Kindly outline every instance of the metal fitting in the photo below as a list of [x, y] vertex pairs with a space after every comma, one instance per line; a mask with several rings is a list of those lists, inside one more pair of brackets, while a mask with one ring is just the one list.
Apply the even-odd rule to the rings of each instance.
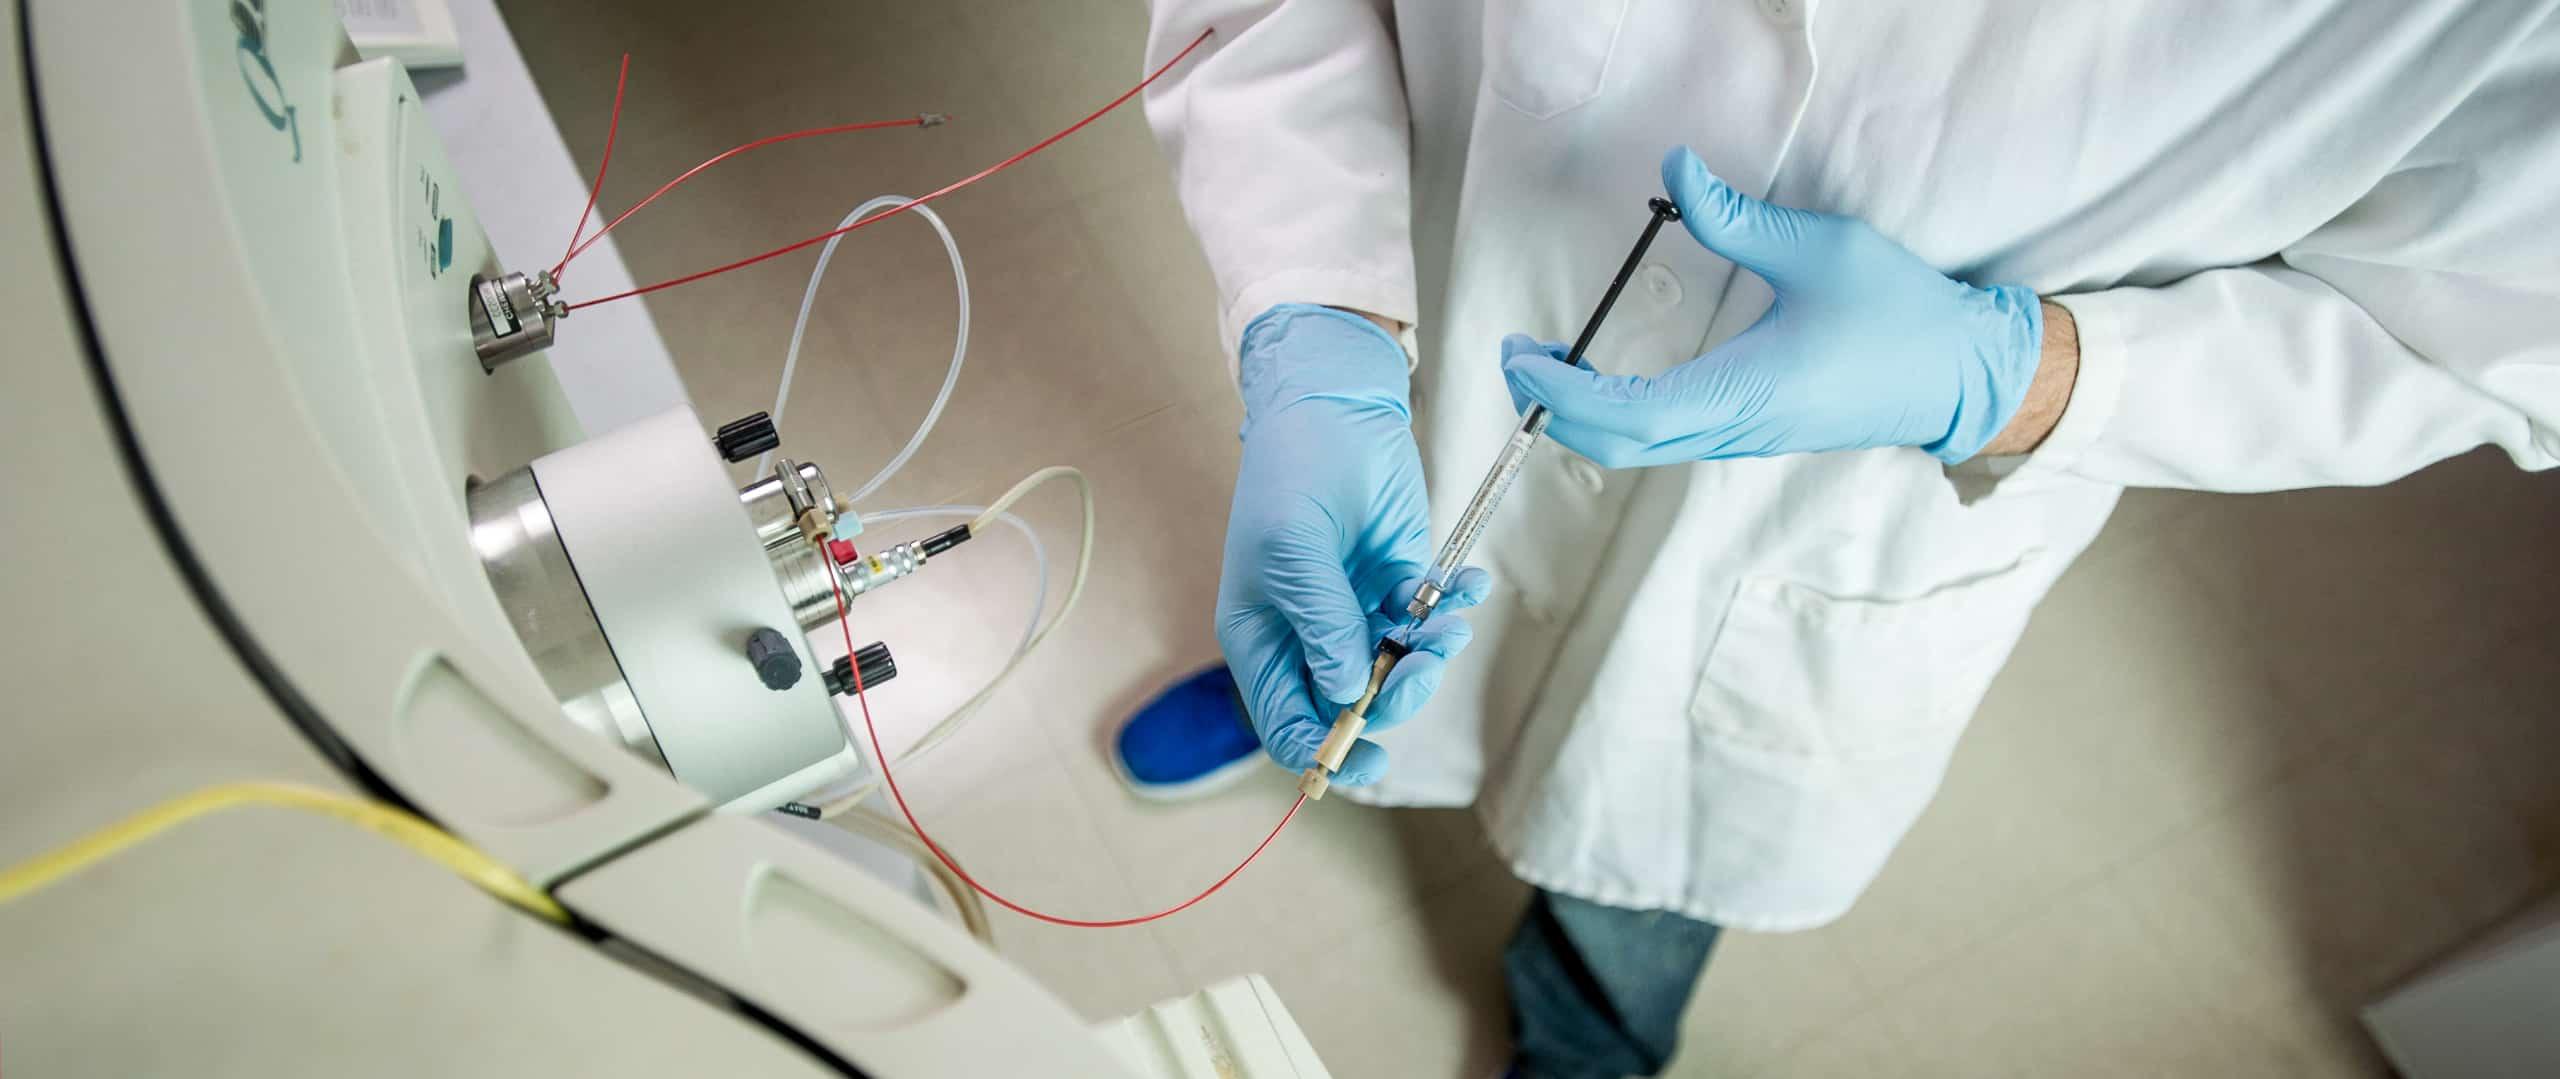
[[913, 573], [927, 563], [928, 557], [921, 541], [911, 541], [882, 549], [837, 566], [836, 570], [848, 599], [867, 593]]
[[473, 275], [467, 306], [476, 354], [485, 373], [492, 373], [509, 361], [552, 344], [559, 322], [569, 314], [566, 304], [557, 299], [557, 284], [547, 270], [530, 277], [518, 271], [495, 277]]
[[836, 568], [825, 547], [837, 500], [822, 470], [814, 465], [777, 457], [773, 472], [740, 489], [740, 500], [802, 630], [811, 631], [835, 619]]
[[1407, 612], [1409, 620], [1417, 623], [1430, 617], [1444, 596], [1444, 592], [1438, 582], [1427, 580], [1419, 586], [1415, 595], [1408, 605]]
[[839, 502], [826, 484], [822, 473], [812, 468], [805, 471], [788, 458], [777, 458], [774, 474], [793, 513], [792, 521], [804, 541], [814, 548], [822, 548], [831, 534]]

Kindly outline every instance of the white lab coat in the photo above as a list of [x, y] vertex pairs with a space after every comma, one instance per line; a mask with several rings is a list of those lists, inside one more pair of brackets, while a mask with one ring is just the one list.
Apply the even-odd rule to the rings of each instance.
[[[1497, 367], [1503, 333], [1570, 339], [1641, 227], [1664, 149], [1685, 142], [1742, 191], [1860, 217], [1960, 279], [2031, 286], [2072, 310], [2083, 341], [2078, 385], [2061, 424], [2031, 457], [1952, 473], [1919, 451], [1899, 449], [1605, 472], [1555, 446], [1533, 459], [1476, 553], [1497, 581], [1474, 643], [1423, 715], [1383, 739], [1394, 759], [1378, 801], [1478, 805], [1491, 837], [1523, 879], [1574, 896], [1763, 931], [1810, 927], [1842, 915], [1934, 792], [1959, 733], [2041, 597], [2131, 484], [2238, 491], [2381, 482], [2484, 443], [2537, 470], [2560, 461], [2560, 24], [2551, 1], [2335, 0], [2285, 3], [1759, 0], [1363, 4], [1349, 0], [1158, 0], [1150, 66], [1214, 24], [1217, 35], [1145, 99], [1221, 292], [1226, 343], [1272, 303], [1300, 300], [1368, 310], [1415, 324], [1413, 396], [1439, 536], [1516, 420]], [[1656, 244], [1592, 350], [1602, 370], [1656, 373], [1751, 325], [1769, 292], [1673, 229]]]

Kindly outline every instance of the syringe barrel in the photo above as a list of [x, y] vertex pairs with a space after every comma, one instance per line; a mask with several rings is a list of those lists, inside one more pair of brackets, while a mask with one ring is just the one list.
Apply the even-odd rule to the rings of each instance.
[[[1531, 406], [1465, 509], [1449, 537], [1442, 546], [1427, 579], [1408, 606], [1408, 616], [1417, 623], [1432, 614], [1476, 544], [1493, 511], [1504, 498], [1530, 452], [1547, 428], [1549, 415], [1543, 404]], [[1563, 361], [1579, 366], [1604, 320], [1665, 221], [1680, 219], [1678, 208], [1665, 198], [1653, 198], [1647, 203], [1652, 216]]]
[[1427, 617], [1450, 586], [1485, 529], [1495, 508], [1500, 504], [1547, 425], [1548, 412], [1541, 406], [1533, 406], [1501, 451], [1439, 551], [1424, 588], [1407, 611], [1415, 620]]

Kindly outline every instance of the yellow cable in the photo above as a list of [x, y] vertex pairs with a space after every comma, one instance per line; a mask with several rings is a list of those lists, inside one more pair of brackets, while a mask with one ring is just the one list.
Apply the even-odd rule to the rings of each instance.
[[321, 814], [343, 820], [388, 838], [441, 865], [503, 901], [555, 923], [568, 923], [568, 911], [509, 867], [424, 820], [402, 810], [347, 795], [286, 783], [257, 781], [215, 785], [165, 801], [51, 851], [0, 870], [0, 904], [22, 897], [191, 819], [220, 810], [245, 805], [262, 805]]

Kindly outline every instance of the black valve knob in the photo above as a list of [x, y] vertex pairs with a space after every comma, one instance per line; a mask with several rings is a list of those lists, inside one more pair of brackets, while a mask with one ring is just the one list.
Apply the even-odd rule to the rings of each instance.
[[868, 690], [896, 677], [897, 669], [893, 658], [885, 643], [876, 642], [859, 648], [851, 657], [840, 657], [824, 674], [828, 691], [839, 696], [855, 692], [854, 674], [858, 662], [862, 688]]
[[801, 661], [788, 640], [779, 631], [766, 627], [756, 629], [747, 639], [744, 650], [747, 659], [753, 665], [764, 685], [772, 690], [788, 690], [797, 684], [802, 672]]
[[760, 411], [724, 425], [718, 429], [713, 438], [716, 447], [725, 460], [733, 463], [746, 461], [777, 448], [779, 444], [778, 433], [768, 413]]

